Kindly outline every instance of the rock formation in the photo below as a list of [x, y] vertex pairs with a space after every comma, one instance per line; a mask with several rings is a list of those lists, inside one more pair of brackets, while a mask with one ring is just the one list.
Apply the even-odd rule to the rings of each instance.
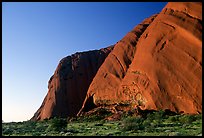
[[32, 118], [34, 120], [40, 120], [56, 116], [63, 117], [74, 116], [91, 110], [96, 107], [105, 106], [110, 106], [111, 108], [115, 105], [124, 104], [128, 105], [127, 110], [138, 107], [143, 110], [154, 110], [167, 109], [174, 112], [183, 113], [197, 114], [202, 112], [202, 3], [198, 2], [169, 2], [162, 10], [159, 14], [154, 15], [146, 19], [126, 35], [123, 39], [119, 41], [114, 46], [98, 50], [79, 53], [67, 57], [61, 60], [54, 74], [51, 78], [48, 85], [49, 91], [41, 106]]
[[109, 105], [117, 103], [127, 103], [134, 108], [139, 107], [144, 110], [153, 110], [168, 109], [175, 112], [194, 113], [202, 113], [202, 3], [192, 2], [179, 2], [173, 3], [169, 2], [157, 16], [153, 16], [137, 26], [118, 43], [115, 46], [112, 52], [108, 56], [100, 67], [89, 88], [82, 108], [79, 113], [90, 110], [89, 104], [91, 103], [99, 106], [104, 104]]
[[53, 76], [50, 79], [48, 83], [48, 92], [41, 106], [38, 110], [34, 115], [31, 120], [42, 120], [48, 118], [60, 116], [61, 117], [74, 116], [77, 114], [81, 107], [85, 98], [88, 88], [99, 67], [100, 67], [104, 60], [112, 49], [113, 49], [113, 45], [109, 47], [98, 50], [96, 50], [85, 52], [78, 52], [70, 56], [68, 56], [62, 59], [58, 65]]

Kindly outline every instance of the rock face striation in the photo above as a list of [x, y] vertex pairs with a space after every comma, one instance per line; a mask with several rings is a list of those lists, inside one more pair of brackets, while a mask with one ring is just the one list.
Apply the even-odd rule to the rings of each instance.
[[160, 13], [147, 19], [142, 23], [137, 26], [118, 43], [115, 46], [112, 52], [110, 53], [101, 66], [89, 87], [85, 101], [79, 113], [90, 109], [89, 104], [91, 98], [94, 105], [99, 106], [104, 104], [109, 105], [117, 103], [127, 103], [134, 108], [139, 107], [144, 110], [153, 110], [168, 109], [175, 112], [194, 113], [202, 113], [202, 3], [192, 2], [179, 2], [173, 3], [169, 2]]
[[54, 74], [50, 79], [48, 83], [48, 92], [41, 106], [34, 115], [31, 119], [32, 120], [42, 120], [48, 118], [59, 116], [61, 117], [74, 116], [77, 114], [81, 107], [87, 93], [88, 88], [98, 69], [114, 46], [109, 47], [98, 50], [96, 50], [85, 52], [78, 52], [70, 56], [68, 56], [64, 58], [60, 61]]
[[202, 112], [202, 3], [196, 2], [169, 2], [160, 13], [152, 16], [146, 19], [131, 31], [121, 40], [117, 42], [114, 46], [98, 50], [79, 53], [67, 57], [61, 60], [54, 74], [49, 81], [49, 91], [41, 106], [32, 118], [34, 120], [40, 120], [56, 116], [65, 117], [78, 115], [91, 110], [96, 107], [116, 105], [121, 103], [126, 104], [131, 108], [135, 108], [139, 107], [143, 110], [154, 110], [167, 109], [177, 113], [181, 112], [184, 113], [197, 114]]

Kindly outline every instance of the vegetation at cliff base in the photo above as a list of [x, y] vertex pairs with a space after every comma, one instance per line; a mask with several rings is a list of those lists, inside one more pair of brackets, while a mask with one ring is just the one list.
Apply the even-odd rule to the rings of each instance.
[[[122, 114], [120, 119], [116, 120], [106, 120], [107, 116], [100, 117], [96, 115], [94, 116], [81, 116], [83, 117], [65, 119], [61, 118], [56, 118], [48, 119], [41, 121], [34, 121], [12, 122], [8, 123], [2, 122], [2, 135], [5, 136], [98, 136], [96, 135], [103, 136], [162, 136], [202, 136], [202, 114], [196, 115], [167, 115], [162, 111], [158, 111], [156, 112], [150, 113], [145, 116], [138, 116], [126, 114]], [[107, 115], [110, 116], [110, 114]]]

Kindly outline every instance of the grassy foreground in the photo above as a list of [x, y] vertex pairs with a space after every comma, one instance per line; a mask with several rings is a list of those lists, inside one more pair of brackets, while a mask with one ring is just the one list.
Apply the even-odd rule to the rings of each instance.
[[103, 119], [108, 116], [95, 116], [97, 115], [90, 116], [86, 116], [78, 118], [66, 119], [58, 118], [54, 118], [49, 120], [45, 120], [36, 122], [32, 121], [16, 122], [6, 123], [2, 123], [2, 135], [5, 136], [97, 136], [95, 135], [104, 136], [163, 136], [202, 136], [202, 114], [198, 115], [166, 115], [162, 110], [157, 112], [151, 113], [144, 117], [131, 115], [123, 114], [119, 120], [111, 121]]

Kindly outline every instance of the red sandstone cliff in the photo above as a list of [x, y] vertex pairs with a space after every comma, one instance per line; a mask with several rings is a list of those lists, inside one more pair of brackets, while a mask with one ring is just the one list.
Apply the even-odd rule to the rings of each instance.
[[111, 50], [113, 49], [113, 46], [109, 46], [111, 47], [85, 52], [78, 52], [70, 56], [68, 56], [62, 59], [58, 65], [53, 76], [50, 78], [48, 86], [48, 92], [41, 106], [38, 110], [34, 115], [31, 120], [42, 120], [47, 118], [59, 116], [61, 117], [74, 116], [77, 114], [81, 107], [86, 95], [89, 86], [98, 69]]
[[175, 112], [180, 112], [196, 114], [202, 112], [202, 3], [194, 2], [169, 2], [160, 13], [144, 20], [141, 24], [138, 25], [113, 47], [100, 50], [78, 53], [67, 57], [61, 60], [54, 74], [49, 81], [49, 91], [41, 106], [32, 118], [34, 120], [40, 120], [56, 116], [63, 117], [74, 116], [90, 110], [96, 107], [113, 105], [121, 103], [128, 103], [130, 108], [140, 107], [142, 109], [156, 110], [163, 109], [168, 109]]
[[[169, 2], [159, 14], [146, 20], [141, 24], [137, 26], [118, 43], [115, 46], [112, 52], [108, 56], [100, 67], [89, 88], [82, 108], [79, 113], [90, 110], [89, 104], [92, 103], [98, 106], [105, 104], [109, 105], [117, 103], [129, 103], [132, 108], [139, 107], [142, 109], [154, 110], [165, 109], [169, 109], [174, 112], [195, 113], [202, 113], [202, 3], [191, 2], [179, 2], [173, 3]], [[144, 24], [151, 24], [143, 31], [137, 31], [144, 27]]]

